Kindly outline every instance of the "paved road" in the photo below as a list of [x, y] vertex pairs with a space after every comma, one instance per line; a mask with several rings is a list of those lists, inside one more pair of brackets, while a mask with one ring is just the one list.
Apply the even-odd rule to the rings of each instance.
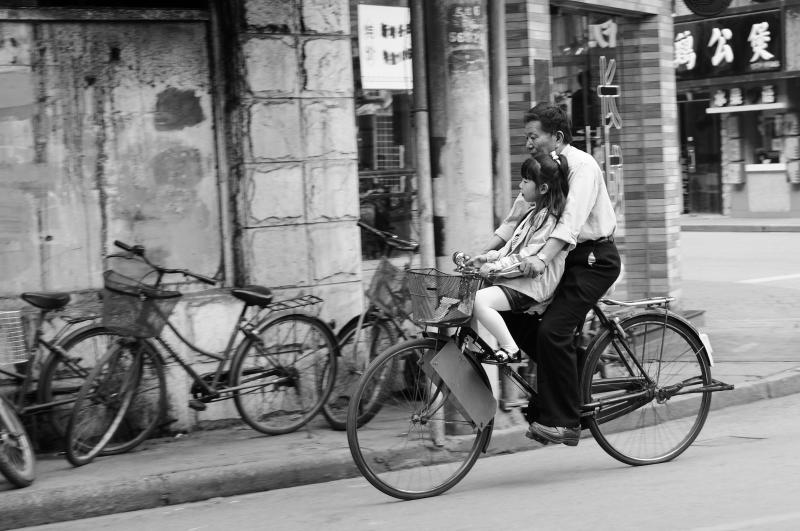
[[155, 529], [183, 530], [271, 528], [286, 531], [311, 529], [405, 531], [412, 529], [480, 530], [491, 529], [646, 529], [665, 530], [679, 529], [711, 531], [757, 529], [784, 530], [800, 528], [800, 513], [796, 501], [800, 493], [800, 461], [796, 456], [800, 424], [794, 421], [800, 408], [800, 395], [792, 395], [712, 412], [697, 442], [678, 459], [666, 464], [636, 468], [620, 464], [604, 453], [592, 439], [583, 440], [577, 448], [550, 447], [537, 451], [481, 459], [468, 477], [451, 491], [437, 498], [402, 503], [380, 493], [359, 478], [97, 518], [35, 528], [57, 530], [112, 529], [126, 530]]

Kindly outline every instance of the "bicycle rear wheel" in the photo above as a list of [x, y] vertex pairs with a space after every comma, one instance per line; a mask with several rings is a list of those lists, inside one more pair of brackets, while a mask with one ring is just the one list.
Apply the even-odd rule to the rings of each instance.
[[234, 393], [235, 404], [243, 420], [256, 430], [271, 435], [287, 433], [297, 430], [313, 418], [329, 397], [336, 375], [338, 348], [336, 340], [329, 327], [318, 318], [305, 314], [288, 314], [265, 322], [256, 329], [257, 339], [247, 339], [240, 347], [232, 363], [230, 386], [238, 388]]
[[0, 472], [16, 487], [25, 487], [31, 484], [35, 478], [35, 456], [30, 439], [14, 408], [4, 397], [0, 396]]
[[[584, 403], [600, 403], [599, 409], [588, 420], [589, 428], [600, 446], [615, 459], [630, 465], [644, 465], [664, 462], [675, 458], [689, 447], [701, 431], [710, 408], [711, 392], [692, 391], [711, 382], [710, 370], [701, 340], [690, 326], [677, 317], [661, 312], [653, 311], [629, 317], [618, 323], [625, 334], [624, 342], [606, 330], [590, 344], [582, 378]], [[649, 380], [633, 362], [632, 356], [638, 361]], [[608, 402], [616, 397], [626, 398], [618, 402]]]
[[38, 381], [37, 400], [40, 404], [53, 403], [46, 413], [53, 433], [59, 438], [63, 438], [66, 432], [74, 401], [84, 382], [98, 361], [108, 350], [111, 345], [119, 336], [100, 326], [91, 325], [74, 331], [60, 341], [56, 346], [64, 352], [50, 352], [43, 363]]
[[[481, 430], [458, 413], [448, 387], [442, 381], [432, 382], [423, 370], [405, 371], [405, 365], [417, 365], [425, 354], [435, 352], [444, 345], [443, 341], [432, 338], [420, 338], [406, 341], [383, 353], [370, 364], [350, 402], [347, 424], [348, 444], [356, 465], [364, 476], [374, 487], [388, 495], [401, 499], [416, 499], [439, 495], [456, 485], [471, 469], [491, 436], [492, 422]], [[356, 420], [364, 408], [363, 403], [371, 404], [379, 400], [381, 406], [369, 423], [360, 423]], [[415, 374], [416, 381], [408, 383], [405, 376], [411, 373]]]
[[[358, 318], [354, 318], [336, 335], [339, 343], [340, 356], [337, 361], [337, 371], [335, 384], [329, 398], [323, 406], [322, 412], [331, 428], [338, 430], [345, 430], [349, 402], [361, 376], [370, 362], [396, 342], [397, 336], [393, 323], [386, 319], [371, 313], [365, 316], [360, 332], [356, 333], [358, 329]], [[379, 400], [371, 403], [363, 403], [361, 413], [358, 418], [359, 423], [368, 422], [382, 405]], [[356, 335], [358, 335], [358, 344], [356, 345]]]
[[66, 435], [67, 441], [66, 453], [68, 461], [76, 467], [88, 464], [103, 451], [122, 422], [132, 402], [141, 372], [141, 356], [129, 354], [129, 350], [124, 348], [111, 348], [94, 368], [79, 392], [73, 408]]

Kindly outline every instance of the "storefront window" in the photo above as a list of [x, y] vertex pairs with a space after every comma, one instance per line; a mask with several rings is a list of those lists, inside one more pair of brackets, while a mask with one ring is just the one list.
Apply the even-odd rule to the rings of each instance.
[[[350, 2], [354, 41], [353, 50], [356, 109], [358, 133], [358, 157], [360, 205], [360, 215], [362, 221], [379, 229], [395, 233], [404, 238], [418, 239], [412, 223], [414, 207], [414, 135], [411, 114], [413, 95], [410, 37], [410, 14], [407, 1], [374, 0], [367, 2]], [[364, 259], [379, 258], [380, 248], [372, 235], [362, 231], [362, 254]]]

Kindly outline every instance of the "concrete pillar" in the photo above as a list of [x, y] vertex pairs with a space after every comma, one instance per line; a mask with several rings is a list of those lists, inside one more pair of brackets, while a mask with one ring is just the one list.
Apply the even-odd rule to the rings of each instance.
[[483, 0], [447, 0], [439, 2], [426, 3], [429, 68], [428, 72], [431, 109], [431, 147], [434, 206], [434, 224], [437, 234], [436, 250], [440, 269], [451, 270], [450, 254], [455, 250], [472, 250], [480, 248], [486, 241], [493, 230], [492, 143], [488, 48], [487, 2]]
[[234, 81], [230, 100], [238, 105], [232, 112], [231, 131], [237, 215], [239, 281], [256, 283], [284, 289], [279, 298], [300, 292], [317, 294], [326, 301], [321, 310], [324, 320], [338, 316], [340, 323], [361, 311], [360, 236], [355, 222], [359, 215], [356, 133], [349, 7], [348, 0], [307, 0], [288, 2], [273, 0], [241, 0], [229, 3], [228, 21], [233, 30], [230, 41], [222, 43], [225, 50], [239, 50], [239, 58], [226, 64]]

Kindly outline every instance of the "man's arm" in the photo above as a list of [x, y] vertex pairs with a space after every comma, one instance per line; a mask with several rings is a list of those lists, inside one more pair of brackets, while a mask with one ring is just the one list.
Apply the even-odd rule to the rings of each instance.
[[515, 200], [509, 212], [501, 224], [495, 231], [482, 250], [480, 254], [484, 254], [490, 250], [499, 250], [512, 236], [517, 224], [526, 212], [530, 209], [532, 205], [526, 201], [521, 193], [515, 198]]

